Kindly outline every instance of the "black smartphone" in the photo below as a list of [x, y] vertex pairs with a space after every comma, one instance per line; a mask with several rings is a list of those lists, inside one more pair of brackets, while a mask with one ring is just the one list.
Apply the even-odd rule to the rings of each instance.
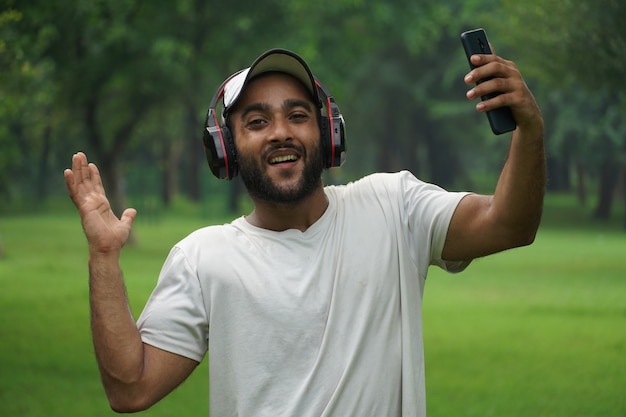
[[[461, 39], [465, 52], [467, 58], [471, 68], [477, 68], [470, 61], [471, 56], [477, 54], [493, 54], [484, 29], [480, 28], [474, 30], [466, 31], [461, 34]], [[516, 128], [516, 122], [509, 107], [501, 107], [487, 112], [487, 116], [493, 133], [497, 135], [511, 131]], [[495, 97], [500, 94], [496, 92], [481, 96], [482, 101]], [[476, 84], [489, 80], [488, 78], [483, 80], [479, 80]]]

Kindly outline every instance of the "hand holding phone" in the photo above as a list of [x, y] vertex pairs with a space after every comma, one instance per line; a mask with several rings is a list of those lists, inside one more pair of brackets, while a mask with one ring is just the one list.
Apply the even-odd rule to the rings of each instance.
[[[492, 54], [492, 52], [485, 31], [481, 28], [461, 33], [461, 39], [470, 67], [473, 69], [477, 67], [470, 62], [470, 56], [477, 54]], [[509, 107], [501, 107], [493, 110], [487, 111], [487, 116], [493, 133], [499, 135], [516, 129], [516, 122]], [[500, 94], [497, 92], [481, 96], [481, 100], [488, 100]], [[479, 84], [490, 79], [491, 78], [480, 80], [475, 84]]]

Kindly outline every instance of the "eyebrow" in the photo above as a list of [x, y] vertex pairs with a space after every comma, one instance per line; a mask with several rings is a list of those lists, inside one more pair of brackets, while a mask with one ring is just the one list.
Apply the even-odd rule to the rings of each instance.
[[[312, 105], [308, 101], [300, 99], [287, 99], [283, 102], [282, 107], [284, 109], [291, 109], [297, 107], [302, 107], [306, 110], [310, 112], [312, 111]], [[242, 119], [251, 112], [256, 111], [260, 111], [262, 112], [270, 110], [270, 105], [266, 103], [253, 103], [243, 108], [241, 114], [240, 118]]]
[[240, 119], [242, 119], [248, 114], [251, 112], [258, 111], [265, 112], [263, 111], [268, 111], [270, 107], [267, 103], [254, 103], [243, 108], [240, 117]]
[[288, 109], [296, 107], [302, 107], [306, 109], [308, 111], [312, 111], [312, 106], [310, 105], [312, 104], [307, 101], [299, 99], [288, 99], [283, 102], [283, 109]]

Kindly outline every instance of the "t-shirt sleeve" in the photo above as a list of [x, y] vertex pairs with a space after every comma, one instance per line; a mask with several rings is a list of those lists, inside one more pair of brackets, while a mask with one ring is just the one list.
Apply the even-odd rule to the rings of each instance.
[[201, 288], [195, 268], [189, 263], [182, 249], [176, 246], [172, 249], [163, 266], [156, 286], [139, 318], [137, 323], [143, 342], [161, 349], [201, 362], [208, 348], [208, 320], [204, 305]]
[[442, 259], [442, 253], [449, 225], [453, 214], [458, 204], [469, 193], [457, 192], [449, 192], [436, 185], [424, 182], [418, 179], [408, 171], [402, 171], [400, 175], [400, 186], [406, 217], [408, 234], [407, 239], [421, 261], [426, 261], [431, 265], [436, 265], [449, 272], [460, 272], [468, 266], [471, 261], [446, 261]]

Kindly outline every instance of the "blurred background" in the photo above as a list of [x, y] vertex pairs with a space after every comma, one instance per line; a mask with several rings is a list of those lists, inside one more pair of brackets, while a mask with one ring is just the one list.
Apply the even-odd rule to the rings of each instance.
[[525, 1], [437, 0], [377, 2], [361, 0], [239, 0], [235, 3], [200, 0], [155, 1], [125, 0], [76, 1], [4, 0], [0, 16], [0, 214], [47, 210], [68, 203], [62, 174], [75, 151], [82, 150], [99, 166], [116, 213], [130, 204], [149, 216], [178, 203], [198, 204], [206, 215], [241, 211], [243, 188], [238, 182], [215, 181], [206, 165], [201, 139], [208, 104], [221, 81], [271, 47], [286, 47], [302, 55], [335, 97], [347, 122], [348, 160], [342, 169], [329, 171], [326, 182], [345, 182], [374, 171], [410, 170], [423, 179], [447, 188], [491, 192], [506, 154], [509, 135], [493, 136], [484, 115], [477, 114], [464, 95], [466, 88], [462, 80], [469, 68], [458, 37], [462, 31], [484, 27], [497, 53], [516, 62], [544, 112], [549, 160], [549, 193], [572, 193], [580, 204], [588, 206], [590, 216], [605, 220], [621, 212], [626, 194], [626, 96], [622, 80], [626, 58], [626, 35], [622, 28], [626, 4], [618, 0], [531, 0]]
[[[325, 172], [326, 183], [343, 183], [376, 171], [410, 170], [422, 179], [450, 189], [491, 193], [506, 156], [510, 135], [493, 136], [486, 119], [465, 97], [464, 75], [470, 70], [459, 37], [463, 31], [484, 27], [497, 53], [517, 63], [545, 115], [549, 176], [546, 210], [536, 243], [476, 262], [456, 279], [433, 267], [423, 302], [429, 417], [467, 416], [626, 417], [626, 207], [626, 92], [623, 80], [626, 61], [626, 2], [619, 0], [392, 0], [240, 0], [229, 2], [210, 0], [0, 0], [0, 416], [112, 416], [100, 383], [90, 338], [86, 249], [79, 219], [68, 197], [62, 174], [76, 151], [83, 151], [98, 165], [115, 212], [131, 205], [139, 210], [132, 241], [121, 258], [131, 307], [137, 317], [153, 288], [163, 261], [172, 245], [196, 228], [229, 220], [251, 208], [240, 180], [217, 181], [207, 167], [201, 140], [208, 105], [221, 81], [271, 47], [285, 47], [302, 55], [335, 98], [346, 120], [348, 155], [344, 167]], [[142, 417], [207, 415], [207, 360], [187, 382]]]

